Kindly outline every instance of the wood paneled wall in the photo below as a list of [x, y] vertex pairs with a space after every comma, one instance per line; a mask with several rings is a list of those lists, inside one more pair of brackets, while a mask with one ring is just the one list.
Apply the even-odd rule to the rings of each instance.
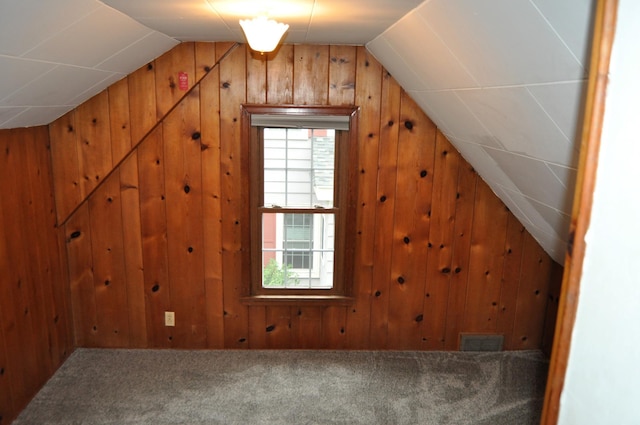
[[[503, 334], [506, 349], [532, 349], [541, 347], [552, 270], [557, 266], [396, 82], [362, 46], [283, 45], [274, 56], [261, 57], [229, 44], [184, 43], [50, 125], [58, 218], [64, 226], [77, 345], [95, 347], [412, 349], [424, 350], [458, 349], [460, 333]], [[242, 303], [245, 241], [249, 202], [244, 197], [248, 165], [241, 148], [240, 105], [244, 103], [346, 105], [359, 105], [359, 197], [356, 226], [355, 303], [349, 306], [249, 306]], [[178, 72], [188, 73], [190, 91], [179, 91]], [[175, 311], [176, 327], [164, 327], [164, 311]]]
[[29, 401], [72, 351], [73, 341], [69, 311], [66, 263], [60, 255], [64, 252], [64, 242], [58, 239], [55, 223], [52, 177], [48, 146], [49, 139], [46, 126], [28, 129], [0, 130], [0, 424], [9, 423]]

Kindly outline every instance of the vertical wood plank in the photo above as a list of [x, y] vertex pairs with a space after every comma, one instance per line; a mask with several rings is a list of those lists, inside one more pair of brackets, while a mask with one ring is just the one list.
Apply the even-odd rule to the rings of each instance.
[[217, 47], [216, 43], [204, 42], [194, 42], [195, 68], [194, 83], [199, 81], [212, 70], [217, 61], [216, 55]]
[[499, 305], [499, 310], [497, 326], [497, 333], [504, 336], [503, 349], [510, 350], [512, 346], [511, 340], [516, 311], [516, 304], [518, 296], [518, 290], [520, 282], [525, 228], [515, 217], [511, 212], [508, 216], [507, 230], [504, 250], [505, 254], [504, 264], [502, 274], [502, 281]]
[[265, 320], [266, 324], [266, 348], [273, 349], [285, 349], [292, 348], [292, 308], [285, 306], [268, 306], [266, 310]]
[[[161, 120], [180, 100], [194, 84], [196, 75], [195, 68], [195, 46], [193, 42], [186, 42], [178, 45], [155, 60], [155, 76], [156, 106], [156, 121]], [[186, 77], [186, 86], [178, 80], [182, 77]]]
[[250, 306], [248, 309], [249, 320], [248, 335], [248, 347], [252, 349], [266, 349], [267, 332], [266, 315], [266, 310], [264, 306]]
[[131, 127], [129, 103], [128, 79], [125, 78], [108, 87], [109, 112], [110, 131], [111, 137], [112, 167], [118, 164], [131, 150]]
[[216, 42], [216, 63], [220, 61], [224, 56], [230, 53], [233, 49], [238, 48], [243, 48], [236, 42]]
[[135, 71], [127, 77], [128, 83], [129, 101], [131, 128], [131, 142], [132, 146], [137, 145], [142, 139], [153, 127], [157, 123], [156, 112], [155, 67], [153, 61]]
[[125, 267], [119, 169], [97, 189], [88, 202], [90, 219], [92, 251], [96, 309], [98, 322], [97, 331], [100, 346], [111, 347], [127, 347], [129, 342], [129, 326], [127, 310], [127, 287]]
[[[246, 103], [261, 104], [267, 103], [267, 69], [269, 61], [266, 59], [270, 56], [256, 54], [256, 52], [246, 49]], [[249, 316], [248, 329], [250, 348], [267, 348], [267, 340], [270, 336], [267, 330], [269, 325], [266, 323], [268, 306], [252, 305], [249, 309]], [[269, 65], [269, 70], [274, 72], [279, 71], [287, 72], [287, 68], [288, 64], [281, 59], [286, 59], [286, 49], [284, 54], [277, 54], [279, 59], [274, 66]]]
[[338, 349], [345, 349], [348, 343], [348, 339], [346, 333], [346, 325], [347, 307], [341, 306], [326, 306], [322, 312], [322, 316], [321, 320], [322, 326], [322, 334], [320, 346], [323, 348]]
[[[0, 369], [2, 372], [0, 375], [0, 418], [1, 416], [0, 423], [4, 420], [11, 421], [17, 409], [14, 407], [12, 391], [11, 368], [9, 367], [6, 350], [6, 339], [4, 329], [5, 325], [4, 318], [0, 311]], [[0, 228], [0, 255], [4, 255], [6, 251], [3, 246], [4, 236]], [[0, 265], [5, 266], [1, 259], [0, 261]], [[0, 223], [2, 223], [1, 215], [0, 217]]]
[[56, 204], [57, 219], [58, 223], [62, 223], [79, 203], [81, 199], [80, 176], [77, 137], [76, 119], [75, 111], [71, 111], [50, 124], [49, 129], [49, 133], [51, 148], [51, 158], [54, 180], [54, 189]]
[[42, 331], [38, 346], [44, 357], [43, 363], [47, 366], [47, 378], [66, 357], [67, 351], [71, 346], [71, 329], [68, 319], [66, 289], [69, 282], [60, 265], [60, 259], [64, 258], [58, 245], [54, 195], [52, 191], [53, 181], [48, 130], [44, 125], [27, 129], [17, 130], [18, 134], [29, 134], [19, 142], [25, 146], [23, 162], [26, 166], [21, 167], [26, 175], [22, 180], [23, 184], [22, 192], [29, 195], [25, 198], [30, 215], [24, 218], [29, 224], [29, 238], [31, 242], [26, 242], [29, 250], [32, 285], [38, 305], [33, 307], [41, 310], [42, 315], [34, 325]]
[[243, 239], [242, 227], [250, 225], [246, 208], [246, 180], [248, 174], [242, 156], [243, 151], [240, 125], [240, 105], [245, 101], [246, 87], [246, 52], [244, 48], [236, 48], [220, 64], [220, 99], [221, 107], [220, 118], [221, 152], [220, 168], [222, 201], [221, 207], [222, 229], [222, 262], [224, 293], [224, 330], [225, 348], [246, 348], [248, 335], [248, 311], [246, 306], [241, 304], [240, 299], [248, 284], [244, 262], [243, 245], [248, 244]]
[[45, 293], [50, 294], [49, 287], [43, 288], [42, 283], [52, 281], [46, 270], [50, 270], [44, 237], [49, 229], [43, 229], [43, 209], [46, 199], [39, 186], [35, 184], [41, 171], [37, 162], [37, 131], [26, 129], [15, 129], [10, 132], [14, 134], [13, 150], [17, 160], [14, 165], [22, 164], [9, 172], [15, 176], [12, 183], [15, 188], [14, 193], [8, 192], [14, 206], [20, 205], [14, 211], [21, 211], [21, 215], [10, 222], [13, 227], [13, 234], [9, 241], [12, 251], [19, 253], [29, 252], [29, 257], [12, 264], [12, 267], [19, 267], [18, 285], [21, 290], [24, 309], [23, 321], [30, 326], [31, 339], [33, 343], [33, 357], [36, 363], [30, 373], [36, 390], [52, 372], [51, 358], [46, 351], [39, 348], [49, 346], [52, 329], [48, 326], [49, 304], [45, 303]]
[[445, 337], [444, 350], [459, 350], [459, 337], [463, 324], [467, 293], [469, 272], [469, 260], [475, 201], [476, 189], [478, 177], [477, 173], [466, 161], [462, 160], [459, 166], [457, 184], [454, 237], [451, 267], [453, 273], [451, 277], [447, 305], [447, 313], [445, 325]]
[[436, 138], [434, 177], [431, 214], [431, 221], [429, 234], [426, 281], [424, 311], [423, 309], [424, 325], [422, 331], [423, 348], [435, 350], [444, 349], [445, 337], [445, 325], [451, 276], [453, 272], [451, 264], [453, 250], [455, 219], [458, 169], [461, 158], [442, 133], [438, 130]]
[[502, 272], [504, 260], [504, 249], [507, 226], [508, 211], [484, 181], [479, 181], [476, 190], [476, 203], [474, 207], [474, 214], [471, 244], [467, 298], [464, 316], [463, 332], [495, 333], [497, 329], [498, 305], [500, 297]]
[[380, 143], [378, 155], [378, 165], [376, 203], [376, 220], [375, 224], [376, 232], [374, 245], [373, 290], [371, 321], [371, 349], [387, 349], [387, 337], [389, 318], [390, 289], [393, 284], [391, 266], [396, 195], [396, 183], [398, 167], [398, 147], [400, 116], [401, 88], [393, 78], [384, 70], [384, 77], [382, 81], [380, 131]]
[[269, 54], [269, 59], [267, 62], [267, 94], [266, 103], [273, 104], [289, 104], [293, 103], [293, 45], [282, 45], [275, 53]]
[[552, 261], [527, 231], [524, 238], [522, 271], [516, 306], [516, 314], [513, 327], [512, 348], [518, 350], [529, 350], [541, 347], [544, 324], [545, 310], [552, 269]]
[[165, 327], [164, 322], [164, 312], [169, 311], [170, 303], [170, 291], [168, 275], [167, 232], [166, 203], [164, 181], [164, 159], [162, 137], [162, 125], [153, 130], [140, 146], [138, 150], [138, 161], [140, 188], [140, 208], [144, 273], [144, 291], [146, 299], [145, 306], [148, 342], [150, 347], [171, 347], [171, 328]]
[[324, 105], [328, 103], [329, 75], [329, 46], [325, 45], [295, 45], [294, 50], [293, 103], [297, 105]]
[[[39, 202], [33, 203], [37, 210], [38, 216], [30, 221], [35, 224], [34, 230], [38, 242], [31, 245], [36, 245], [42, 258], [41, 275], [38, 282], [45, 307], [46, 315], [46, 325], [49, 330], [49, 334], [44, 344], [49, 346], [48, 352], [51, 359], [50, 367], [55, 368], [63, 362], [72, 346], [70, 321], [67, 296], [68, 282], [68, 276], [61, 266], [61, 261], [66, 261], [66, 256], [58, 244], [58, 237], [61, 233], [56, 228], [55, 200], [54, 200], [49, 137], [47, 128], [42, 126], [31, 129], [34, 133], [34, 142], [31, 150], [27, 157], [31, 165], [28, 170], [30, 185], [30, 192]], [[52, 368], [50, 375], [56, 370]]]
[[256, 55], [254, 52], [247, 49], [246, 54], [246, 79], [247, 103], [258, 104], [262, 104], [267, 102], [267, 61], [266, 56], [260, 55]]
[[142, 249], [142, 233], [140, 218], [140, 200], [138, 170], [138, 154], [136, 150], [132, 155], [125, 160], [119, 170], [120, 178], [120, 188], [122, 223], [124, 250], [126, 291], [127, 295], [129, 330], [129, 346], [133, 348], [142, 348], [147, 347], [147, 340], [146, 317], [144, 283], [144, 269]]
[[200, 127], [199, 88], [195, 87], [168, 116], [163, 125], [163, 131], [165, 167], [165, 180], [169, 284], [171, 293], [171, 307], [176, 316], [176, 323], [173, 332], [173, 343], [179, 347], [202, 348], [206, 347], [206, 321], [204, 275], [204, 257], [202, 197], [201, 138]]
[[207, 308], [207, 343], [209, 348], [224, 348], [224, 342], [222, 247], [222, 236], [220, 165], [220, 145], [221, 141], [220, 126], [220, 83], [219, 66], [215, 66], [202, 81], [200, 86], [201, 130], [201, 146], [203, 201], [203, 217], [204, 276], [206, 304]]
[[6, 375], [11, 380], [13, 408], [8, 412], [16, 412], [28, 403], [33, 389], [33, 379], [30, 375], [30, 370], [37, 370], [31, 327], [25, 309], [22, 280], [25, 272], [22, 258], [16, 258], [17, 248], [14, 244], [20, 240], [20, 220], [17, 193], [12, 187], [19, 174], [17, 170], [20, 166], [21, 159], [16, 148], [21, 141], [14, 138], [15, 131], [3, 132], [5, 137], [0, 138], [0, 151], [4, 153], [0, 157], [0, 191], [3, 195], [0, 199], [0, 248], [2, 271], [0, 293], [2, 304], [0, 311], [0, 324], [2, 324], [7, 358]]
[[330, 45], [330, 51], [329, 80], [329, 104], [334, 105], [350, 105], [354, 104], [355, 98], [355, 79], [356, 57], [356, 47], [343, 45]]
[[398, 157], [398, 174], [396, 184], [396, 197], [391, 271], [394, 282], [390, 289], [390, 299], [388, 337], [389, 345], [401, 349], [418, 349], [421, 344], [420, 332], [423, 320], [423, 309], [425, 294], [425, 277], [433, 178], [434, 149], [436, 134], [436, 128], [423, 114], [412, 100], [403, 92], [401, 99], [400, 132], [397, 152], [403, 152]]
[[551, 356], [552, 349], [553, 345], [555, 328], [559, 309], [559, 304], [564, 268], [559, 264], [554, 262], [552, 265], [551, 278], [549, 285], [545, 316], [543, 336], [541, 347], [542, 351], [548, 356]]
[[292, 336], [294, 346], [300, 349], [318, 349], [322, 348], [322, 320], [323, 312], [321, 307], [304, 307], [293, 308], [292, 317]]
[[350, 349], [370, 348], [370, 331], [372, 320], [371, 302], [374, 263], [373, 253], [374, 243], [377, 233], [374, 226], [376, 217], [376, 183], [378, 171], [378, 149], [381, 142], [380, 116], [381, 110], [381, 102], [382, 68], [378, 62], [373, 60], [365, 48], [358, 48], [355, 80], [360, 88], [356, 102], [361, 108], [358, 120], [359, 162], [357, 211], [356, 216], [356, 234], [354, 280], [355, 284], [354, 293], [356, 300], [355, 305], [348, 309], [346, 323], [347, 345]]
[[90, 194], [112, 169], [112, 162], [110, 129], [108, 91], [103, 91], [77, 108], [76, 113], [78, 132], [77, 144], [78, 143], [81, 194], [83, 198]]
[[76, 345], [82, 347], [95, 347], [99, 345], [97, 339], [98, 322], [96, 308], [95, 289], [94, 284], [90, 218], [88, 204], [84, 203], [70, 218], [65, 225], [65, 235], [69, 265], [69, 278], [72, 309]]

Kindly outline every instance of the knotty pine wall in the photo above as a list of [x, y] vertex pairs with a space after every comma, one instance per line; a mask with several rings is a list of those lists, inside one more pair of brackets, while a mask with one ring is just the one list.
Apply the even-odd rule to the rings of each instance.
[[66, 263], [61, 256], [64, 252], [64, 242], [58, 238], [54, 208], [52, 174], [48, 145], [49, 141], [47, 126], [27, 129], [0, 130], [0, 424], [9, 423], [68, 356], [73, 349], [72, 331], [68, 308], [68, 288], [66, 272]]
[[[300, 348], [457, 350], [461, 333], [504, 334], [506, 350], [541, 348], [550, 284], [556, 265], [433, 124], [364, 47], [342, 46], [284, 45], [268, 61], [240, 46], [222, 43], [183, 43], [50, 125], [57, 215], [66, 246], [76, 344], [89, 347], [259, 348]], [[249, 306], [240, 302], [247, 265], [241, 262], [248, 246], [245, 234], [248, 225], [247, 162], [241, 149], [240, 107], [242, 103], [359, 105], [359, 197], [356, 226], [355, 303], [349, 306]], [[164, 311], [175, 311], [176, 327], [164, 327]], [[189, 91], [180, 90], [179, 72], [187, 72]]]

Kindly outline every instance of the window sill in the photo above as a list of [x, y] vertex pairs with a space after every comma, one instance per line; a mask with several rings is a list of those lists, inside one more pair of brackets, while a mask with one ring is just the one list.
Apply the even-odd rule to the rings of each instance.
[[283, 305], [287, 306], [306, 305], [330, 306], [337, 305], [350, 305], [355, 302], [355, 298], [341, 295], [297, 295], [255, 295], [243, 297], [241, 299], [241, 303], [249, 305]]

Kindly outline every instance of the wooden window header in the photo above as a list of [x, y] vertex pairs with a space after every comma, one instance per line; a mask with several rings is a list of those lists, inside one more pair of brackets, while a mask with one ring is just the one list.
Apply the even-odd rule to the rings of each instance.
[[284, 115], [262, 114], [251, 114], [251, 126], [279, 128], [297, 128], [320, 129], [324, 129], [349, 130], [350, 116], [346, 115]]

